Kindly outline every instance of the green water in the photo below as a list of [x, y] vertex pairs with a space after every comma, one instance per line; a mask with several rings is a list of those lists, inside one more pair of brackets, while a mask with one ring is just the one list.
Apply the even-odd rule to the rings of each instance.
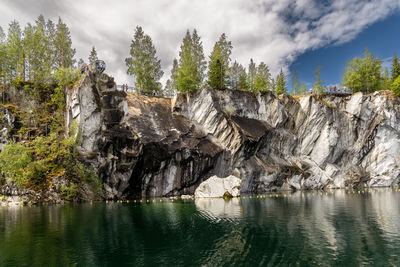
[[400, 266], [400, 192], [385, 189], [385, 191], [356, 194], [346, 194], [342, 191], [337, 191], [332, 194], [308, 193], [298, 193], [288, 196], [236, 199], [226, 201], [219, 199], [174, 201], [166, 200], [140, 204], [130, 203], [111, 203], [75, 204], [60, 206], [46, 206], [7, 208], [0, 208], [0, 266], [274, 266], [278, 265], [323, 266], [337, 265], [346, 266], [372, 265], [379, 266]]

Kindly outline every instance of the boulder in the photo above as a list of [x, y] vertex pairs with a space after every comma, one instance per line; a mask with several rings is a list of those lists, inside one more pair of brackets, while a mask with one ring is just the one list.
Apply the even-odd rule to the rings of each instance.
[[213, 176], [201, 183], [195, 191], [195, 198], [210, 198], [217, 197], [221, 198], [227, 195], [234, 197], [240, 196], [241, 180], [237, 177], [231, 175], [225, 178], [220, 178], [216, 176]]

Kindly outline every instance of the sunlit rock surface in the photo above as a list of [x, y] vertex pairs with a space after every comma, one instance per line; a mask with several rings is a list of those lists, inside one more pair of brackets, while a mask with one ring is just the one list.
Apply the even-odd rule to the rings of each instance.
[[240, 196], [240, 189], [242, 181], [237, 177], [231, 175], [225, 178], [220, 178], [215, 175], [204, 181], [200, 184], [195, 191], [195, 197], [198, 198], [217, 198], [215, 197], [221, 198], [225, 196], [235, 197]]
[[399, 183], [400, 168], [400, 99], [389, 92], [376, 92], [369, 95], [355, 94], [351, 96], [326, 95], [319, 98], [310, 95], [296, 98], [287, 95], [277, 96], [270, 93], [254, 93], [243, 91], [205, 89], [190, 95], [179, 95], [171, 99], [144, 96], [117, 91], [113, 79], [104, 74], [98, 76], [91, 74], [82, 81], [81, 85], [67, 93], [67, 126], [71, 126], [73, 120], [78, 120], [82, 139], [80, 150], [83, 158], [98, 168], [108, 198], [128, 198], [148, 196], [170, 196], [186, 194], [192, 195], [200, 183], [212, 176], [226, 177], [233, 174], [242, 180], [242, 192], [257, 193], [274, 190], [341, 188], [348, 186], [387, 186]]

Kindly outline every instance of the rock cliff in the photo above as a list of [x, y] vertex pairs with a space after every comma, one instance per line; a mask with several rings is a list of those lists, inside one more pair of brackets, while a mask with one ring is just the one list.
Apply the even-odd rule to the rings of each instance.
[[296, 98], [286, 95], [276, 96], [270, 93], [254, 93], [243, 91], [205, 89], [190, 95], [178, 95], [172, 99], [159, 98], [126, 93], [117, 90], [113, 79], [104, 74], [90, 74], [82, 80], [80, 86], [67, 92], [67, 127], [71, 126], [75, 119], [79, 124], [81, 139], [80, 151], [83, 158], [97, 168], [103, 180], [107, 198], [131, 198], [147, 196], [168, 196], [191, 194], [201, 182], [213, 175], [224, 177], [233, 174], [242, 179], [242, 193], [258, 193], [273, 190], [314, 189], [372, 186], [387, 186], [399, 183], [400, 171], [400, 99], [389, 92], [376, 92], [370, 95], [355, 94], [347, 97], [328, 95], [317, 98], [311, 95]]

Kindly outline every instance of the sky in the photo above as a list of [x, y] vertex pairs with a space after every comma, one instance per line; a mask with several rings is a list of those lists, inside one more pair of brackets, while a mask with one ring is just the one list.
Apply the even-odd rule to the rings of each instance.
[[164, 72], [163, 83], [169, 78], [173, 59], [178, 56], [180, 45], [187, 29], [196, 28], [202, 40], [207, 59], [215, 42], [222, 33], [226, 33], [233, 46], [231, 58], [247, 67], [251, 57], [257, 64], [262, 61], [266, 63], [275, 77], [281, 68], [288, 77], [289, 88], [292, 72], [298, 72], [300, 80], [304, 80], [310, 88], [314, 79], [313, 72], [321, 64], [321, 78], [328, 84], [339, 84], [346, 60], [355, 56], [361, 56], [366, 46], [376, 55], [389, 62], [394, 52], [400, 53], [400, 0], [252, 0], [78, 0], [0, 0], [0, 26], [6, 30], [10, 22], [15, 19], [24, 27], [29, 22], [33, 23], [40, 14], [54, 21], [60, 17], [69, 25], [77, 59], [82, 58], [87, 61], [92, 45], [96, 47], [99, 57], [107, 63], [107, 73], [113, 76], [118, 84], [126, 83], [133, 84], [133, 78], [127, 75], [124, 60], [129, 54], [129, 48], [136, 26], [140, 25], [153, 41]]

